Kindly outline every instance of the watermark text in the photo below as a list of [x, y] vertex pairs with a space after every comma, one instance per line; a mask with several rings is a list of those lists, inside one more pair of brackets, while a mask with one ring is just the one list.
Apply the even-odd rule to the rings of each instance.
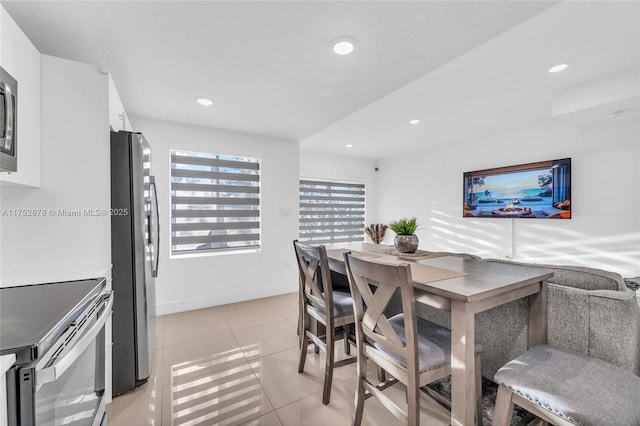
[[13, 209], [2, 209], [0, 212], [0, 216], [5, 217], [79, 217], [91, 217], [114, 216], [125, 216], [129, 215], [129, 209], [124, 208], [122, 209], [70, 209], [58, 208], [54, 209], [28, 208], [15, 208]]

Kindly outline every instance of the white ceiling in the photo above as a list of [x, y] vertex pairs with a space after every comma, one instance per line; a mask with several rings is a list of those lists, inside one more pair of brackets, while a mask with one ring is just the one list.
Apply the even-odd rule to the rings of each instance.
[[[508, 94], [484, 90], [486, 70], [470, 68], [453, 79], [438, 68], [479, 47], [552, 6], [556, 2], [434, 1], [335, 1], [282, 2], [158, 1], [56, 2], [2, 1], [4, 7], [42, 53], [109, 67], [128, 114], [295, 139], [306, 139], [303, 147], [344, 153], [344, 141], [355, 141], [354, 155], [377, 157], [421, 143], [435, 120], [441, 120], [445, 129], [485, 105], [478, 103], [478, 95], [493, 104]], [[330, 40], [347, 34], [358, 39], [355, 53], [342, 58], [331, 52]], [[413, 136], [401, 128], [413, 114], [424, 120]], [[195, 103], [195, 96], [211, 96], [215, 105], [206, 109]], [[519, 79], [508, 77], [504, 87], [514, 87], [526, 97], [527, 87], [518, 87]], [[536, 54], [540, 70], [557, 56]], [[539, 34], [529, 34], [555, 47], [543, 28]], [[406, 85], [426, 74], [435, 76], [426, 85], [422, 80]], [[527, 52], [522, 48], [513, 59], [518, 65]], [[481, 59], [465, 62], [473, 67]], [[470, 103], [465, 98], [471, 93], [474, 97]], [[406, 138], [400, 147], [398, 137]]]
[[[640, 2], [585, 1], [562, 2], [501, 35], [352, 114], [302, 141], [301, 148], [372, 158], [379, 158], [396, 155], [426, 147], [489, 133], [521, 124], [551, 118], [554, 95], [570, 88], [586, 88], [579, 96], [585, 105], [571, 114], [555, 118], [574, 125], [589, 126], [640, 119]], [[588, 87], [596, 87], [599, 81], [615, 79], [620, 73], [636, 75], [635, 81], [628, 88], [628, 98], [608, 99], [606, 95], [594, 105], [594, 101], [603, 93], [587, 92]], [[570, 63], [569, 69], [557, 74], [547, 73], [549, 66], [562, 62]], [[609, 112], [627, 110], [622, 117], [608, 117]], [[407, 123], [414, 117], [422, 121], [416, 127]], [[345, 149], [346, 144], [354, 145], [351, 149]]]

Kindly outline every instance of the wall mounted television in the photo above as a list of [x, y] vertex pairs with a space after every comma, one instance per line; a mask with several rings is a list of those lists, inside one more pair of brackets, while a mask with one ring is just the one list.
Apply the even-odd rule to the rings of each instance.
[[469, 217], [563, 219], [571, 219], [571, 158], [562, 159], [467, 172], [463, 175], [463, 217]]

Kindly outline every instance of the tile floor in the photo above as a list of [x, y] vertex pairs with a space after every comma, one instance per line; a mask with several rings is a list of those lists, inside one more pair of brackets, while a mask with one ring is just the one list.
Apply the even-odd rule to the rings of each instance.
[[[148, 383], [132, 393], [116, 397], [107, 407], [108, 426], [164, 425], [249, 425], [253, 426], [350, 425], [356, 383], [355, 363], [335, 369], [331, 401], [326, 407], [321, 402], [323, 379], [324, 353], [316, 354], [310, 349], [303, 374], [296, 373], [299, 356], [296, 328], [298, 311], [297, 293], [284, 295], [158, 317], [158, 343], [155, 365]], [[365, 403], [364, 425], [393, 426], [401, 423], [372, 398]], [[421, 422], [425, 426], [448, 424], [447, 413], [436, 404], [423, 399]], [[395, 401], [405, 400], [403, 387], [397, 385], [387, 391]], [[342, 342], [338, 342], [337, 357], [344, 357]], [[376, 374], [372, 367], [369, 374]]]

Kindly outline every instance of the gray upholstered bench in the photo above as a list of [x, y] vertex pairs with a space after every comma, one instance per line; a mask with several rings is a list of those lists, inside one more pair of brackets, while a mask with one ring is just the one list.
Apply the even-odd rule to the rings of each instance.
[[510, 425], [514, 403], [542, 419], [557, 425], [592, 425], [603, 426], [640, 425], [640, 377], [601, 360], [579, 353], [542, 344], [533, 348], [499, 369], [495, 376], [495, 381], [499, 386], [494, 418], [494, 425]]

